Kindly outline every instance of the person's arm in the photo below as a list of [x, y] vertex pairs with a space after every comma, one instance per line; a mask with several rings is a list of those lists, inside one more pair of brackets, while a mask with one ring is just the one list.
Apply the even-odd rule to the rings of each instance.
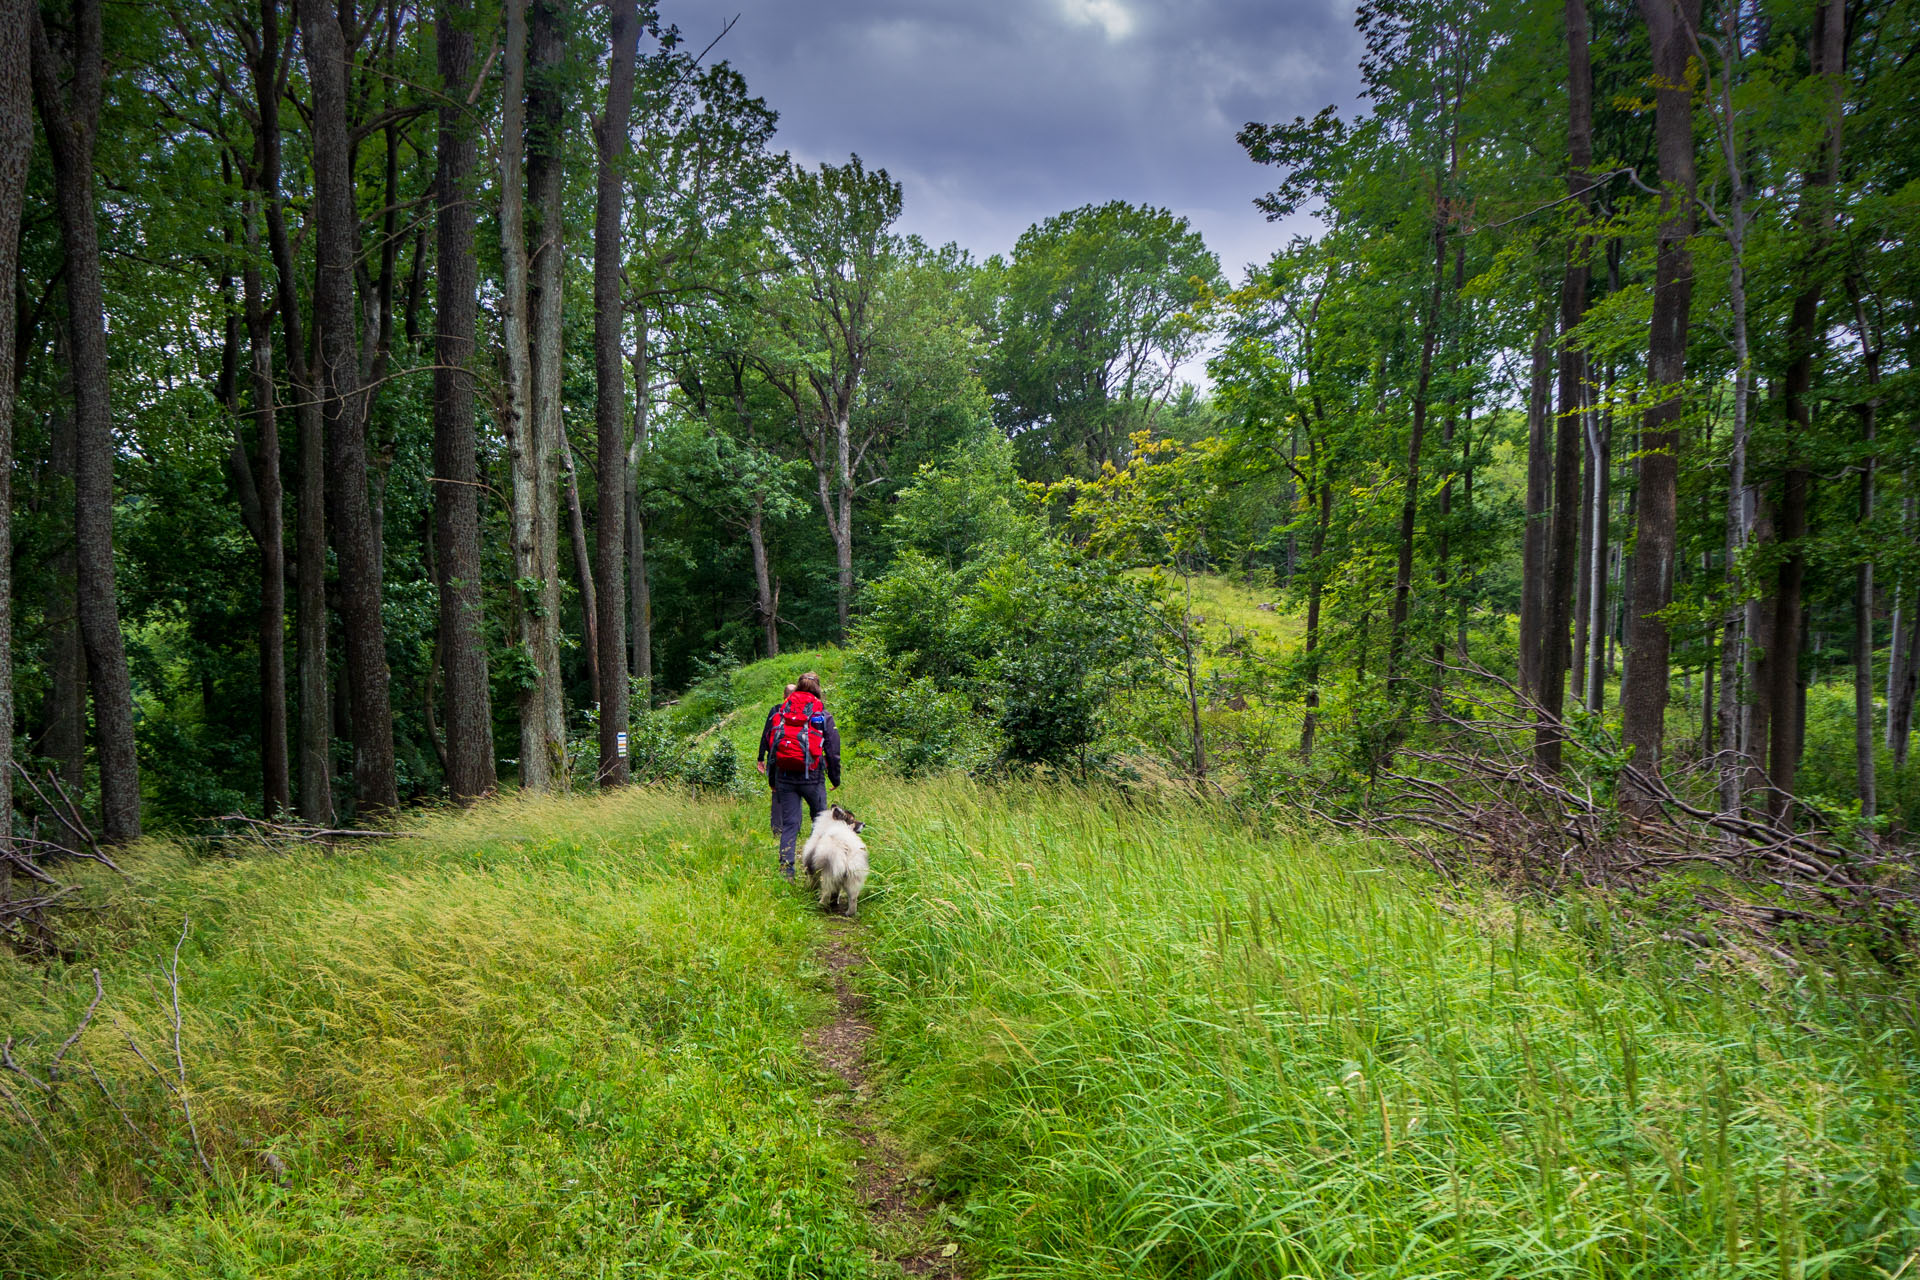
[[837, 726], [830, 712], [826, 718], [826, 724], [824, 730], [824, 748], [827, 774], [832, 787], [839, 788], [841, 781], [841, 744]]
[[764, 773], [766, 769], [766, 762], [771, 732], [774, 718], [780, 707], [776, 704], [767, 714], [759, 744], [756, 760], [756, 766], [758, 770]]

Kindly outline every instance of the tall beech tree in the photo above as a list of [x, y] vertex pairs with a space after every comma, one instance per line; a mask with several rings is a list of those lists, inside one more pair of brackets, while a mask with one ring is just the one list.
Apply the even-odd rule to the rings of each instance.
[[[6, 728], [0, 736], [0, 849], [11, 843], [13, 828], [12, 781], [13, 765], [14, 685], [13, 671], [12, 482], [16, 388], [19, 375], [15, 307], [0, 307], [0, 725]], [[27, 176], [33, 141], [29, 44], [16, 38], [0, 44], [0, 280], [14, 280], [17, 274], [20, 228]], [[0, 30], [17, 33], [32, 26], [34, 0], [0, 0]]]
[[[1691, 93], [1688, 78], [1693, 33], [1699, 26], [1700, 0], [1639, 0], [1653, 52], [1656, 146], [1663, 190], [1647, 360], [1649, 405], [1642, 419], [1634, 586], [1627, 626], [1627, 666], [1622, 691], [1622, 742], [1632, 751], [1635, 768], [1651, 776], [1660, 771], [1665, 716], [1670, 694], [1670, 633], [1665, 611], [1671, 601], [1676, 545], [1678, 457], [1692, 289], [1692, 258], [1686, 242], [1692, 233], [1695, 168]], [[1622, 785], [1622, 804], [1634, 810], [1648, 803], [1644, 792], [1628, 781]]]
[[339, 14], [322, 0], [299, 0], [297, 10], [312, 96], [316, 268], [313, 306], [320, 359], [319, 377], [326, 442], [328, 516], [339, 569], [340, 608], [352, 720], [354, 793], [360, 813], [377, 815], [398, 809], [393, 731], [382, 602], [382, 560], [370, 498], [355, 300], [355, 265], [359, 251], [359, 221], [355, 206], [348, 104], [350, 55]]
[[135, 742], [132, 687], [116, 591], [114, 536], [114, 442], [100, 249], [96, 219], [94, 163], [104, 88], [103, 22], [101, 0], [77, 0], [71, 11], [67, 85], [61, 85], [61, 64], [37, 6], [30, 22], [32, 80], [52, 163], [59, 223], [66, 254], [64, 274], [74, 407], [75, 469], [74, 491], [78, 621], [92, 699], [103, 835], [113, 843], [136, 839], [141, 833], [140, 781]]
[[476, 99], [481, 87], [476, 81], [475, 35], [466, 9], [442, 1], [436, 12], [435, 35], [441, 84], [436, 179], [436, 303], [434, 391], [434, 537], [439, 617], [438, 646], [444, 677], [447, 790], [457, 802], [476, 799], [496, 788], [490, 683], [485, 643], [479, 508], [481, 487], [475, 427], [474, 370], [478, 278], [475, 244]]
[[628, 153], [640, 20], [636, 0], [613, 0], [610, 16], [611, 47], [605, 112], [594, 123], [597, 158], [593, 267], [595, 411], [599, 483], [596, 509], [598, 678], [600, 690], [599, 747], [601, 785], [609, 787], [626, 783], [630, 772], [622, 747], [628, 730], [625, 551], [627, 506], [623, 329], [624, 311], [622, 292], [624, 163]]

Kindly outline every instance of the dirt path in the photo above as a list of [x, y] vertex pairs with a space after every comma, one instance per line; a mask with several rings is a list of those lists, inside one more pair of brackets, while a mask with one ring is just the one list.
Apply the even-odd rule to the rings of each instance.
[[917, 1177], [903, 1149], [882, 1125], [874, 1109], [868, 1072], [867, 1047], [875, 1030], [864, 1016], [867, 997], [852, 987], [847, 974], [864, 963], [855, 925], [836, 921], [825, 956], [833, 980], [837, 1006], [834, 1020], [805, 1034], [805, 1044], [825, 1068], [845, 1082], [849, 1094], [839, 1103], [843, 1118], [864, 1151], [859, 1160], [858, 1194], [877, 1228], [883, 1250], [911, 1276], [958, 1277], [969, 1274], [953, 1242], [940, 1236], [927, 1178]]

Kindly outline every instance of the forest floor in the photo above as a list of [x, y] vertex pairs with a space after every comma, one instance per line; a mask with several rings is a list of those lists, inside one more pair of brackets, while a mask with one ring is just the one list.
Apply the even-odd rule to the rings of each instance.
[[[131, 880], [94, 879], [70, 963], [0, 963], [0, 1165], [0, 1276], [723, 1276], [730, 1277], [1435, 1275], [1881, 1277], [1912, 1272], [1920, 1253], [1914, 982], [1839, 962], [1789, 971], [1733, 949], [1708, 953], [1633, 926], [1592, 899], [1527, 904], [1437, 879], [1379, 844], [1257, 829], [1233, 813], [1064, 787], [993, 788], [958, 779], [902, 784], [854, 770], [840, 796], [865, 819], [875, 869], [857, 925], [826, 917], [776, 873], [761, 791], [701, 798], [666, 789], [492, 803], [469, 813], [417, 816], [412, 838], [324, 853], [225, 856], [152, 842], [127, 859]], [[781, 673], [753, 670], [739, 684], [751, 709]], [[61, 1045], [86, 1016], [97, 966], [105, 995], [63, 1061]]]

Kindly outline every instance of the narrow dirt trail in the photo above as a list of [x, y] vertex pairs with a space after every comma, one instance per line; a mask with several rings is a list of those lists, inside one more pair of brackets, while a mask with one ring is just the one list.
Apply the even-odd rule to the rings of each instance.
[[858, 942], [857, 925], [836, 921], [823, 955], [832, 977], [837, 1004], [833, 1020], [806, 1033], [805, 1044], [822, 1065], [845, 1083], [848, 1092], [838, 1105], [843, 1120], [862, 1148], [857, 1194], [875, 1225], [883, 1249], [908, 1275], [958, 1278], [970, 1274], [952, 1241], [939, 1237], [927, 1179], [916, 1177], [905, 1151], [885, 1127], [875, 1109], [866, 1053], [875, 1029], [865, 1016], [867, 997], [852, 986], [848, 974], [867, 962]]

